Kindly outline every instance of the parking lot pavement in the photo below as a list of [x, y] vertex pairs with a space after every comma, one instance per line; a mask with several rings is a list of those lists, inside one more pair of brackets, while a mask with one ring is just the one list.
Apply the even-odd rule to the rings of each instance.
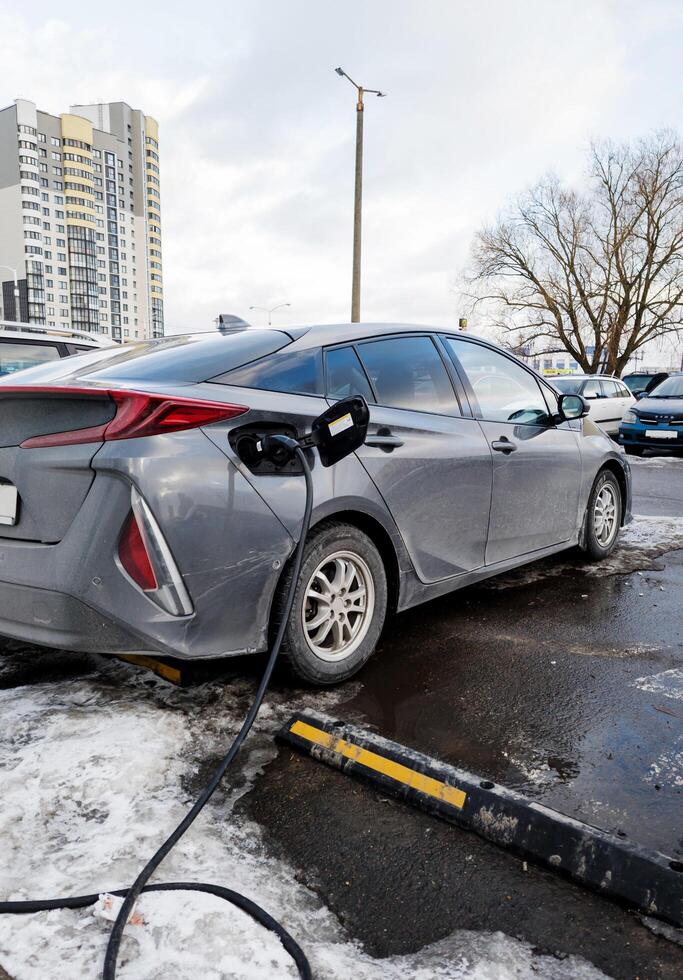
[[639, 514], [683, 516], [683, 459], [680, 455], [654, 456], [648, 454], [643, 458], [629, 457], [632, 467], [634, 502], [634, 511]]
[[[634, 465], [635, 512], [654, 515], [651, 521], [639, 519], [625, 536], [626, 547], [605, 567], [585, 568], [579, 556], [565, 556], [444, 598], [396, 617], [384, 634], [380, 650], [365, 670], [356, 694], [336, 710], [336, 716], [369, 726], [385, 736], [513, 788], [562, 811], [680, 859], [683, 855], [683, 590], [683, 461], [652, 459]], [[377, 955], [409, 951], [460, 928], [495, 930], [522, 937], [543, 953], [581, 955], [612, 977], [675, 977], [683, 972], [683, 948], [651, 934], [634, 914], [537, 869], [524, 870], [521, 862], [468, 834], [409, 809], [317, 763], [284, 750], [247, 799], [250, 811], [265, 827], [277, 849], [302, 870], [349, 929]], [[679, 547], [663, 554], [662, 534]]]

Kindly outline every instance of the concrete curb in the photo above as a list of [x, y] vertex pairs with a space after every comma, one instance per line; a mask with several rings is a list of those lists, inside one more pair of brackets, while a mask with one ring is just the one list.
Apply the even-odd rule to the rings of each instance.
[[314, 712], [295, 713], [278, 735], [279, 740], [347, 774], [359, 778], [414, 806], [475, 833], [487, 840], [560, 873], [604, 895], [679, 927], [683, 926], [683, 864], [658, 852], [649, 852], [640, 845], [577, 820], [466, 771], [451, 766], [351, 724], [335, 721]]

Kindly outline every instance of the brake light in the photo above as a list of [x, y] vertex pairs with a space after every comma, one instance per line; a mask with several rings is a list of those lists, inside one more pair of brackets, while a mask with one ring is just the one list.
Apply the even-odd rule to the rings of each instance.
[[[110, 421], [97, 426], [31, 437], [20, 444], [22, 448], [49, 447], [107, 441], [150, 436], [194, 428], [237, 417], [248, 411], [248, 407], [187, 398], [113, 389], [63, 388], [32, 386], [17, 386], [12, 389], [13, 393], [26, 395], [43, 394], [101, 398], [106, 395], [114, 401], [116, 408], [115, 416]], [[0, 396], [8, 389], [0, 388]]]
[[131, 511], [122, 532], [118, 549], [121, 564], [129, 576], [145, 591], [154, 591], [159, 587], [135, 514]]

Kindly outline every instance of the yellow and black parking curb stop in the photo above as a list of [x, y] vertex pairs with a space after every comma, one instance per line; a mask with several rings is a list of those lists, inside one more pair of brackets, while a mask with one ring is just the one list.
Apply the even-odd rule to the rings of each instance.
[[516, 792], [393, 742], [369, 731], [312, 712], [296, 713], [280, 731], [279, 739], [298, 750], [377, 787], [383, 791], [511, 851], [520, 856], [541, 864], [609, 897], [679, 927], [683, 926], [683, 863], [660, 853], [648, 850], [622, 836], [613, 835], [533, 801]]

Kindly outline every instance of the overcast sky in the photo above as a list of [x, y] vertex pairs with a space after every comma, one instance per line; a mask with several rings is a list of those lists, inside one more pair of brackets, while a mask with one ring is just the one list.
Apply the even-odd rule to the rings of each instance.
[[666, 125], [681, 129], [681, 51], [683, 47], [682, 0], [487, 0], [254, 0], [180, 3], [119, 0], [116, 4], [31, 1], [24, 10], [0, 0], [0, 105], [20, 96], [57, 115], [74, 103], [123, 100], [159, 119], [166, 319], [168, 332], [208, 327], [219, 312], [236, 313], [262, 323], [249, 305], [293, 304], [276, 315], [280, 324], [349, 320], [355, 111], [354, 89], [332, 71], [340, 64], [361, 84], [388, 91], [387, 99], [368, 98], [366, 114], [362, 319], [453, 324], [459, 315], [455, 286], [476, 227], [495, 216], [511, 196], [552, 168], [570, 180], [580, 180], [586, 147], [593, 137], [633, 137]]

